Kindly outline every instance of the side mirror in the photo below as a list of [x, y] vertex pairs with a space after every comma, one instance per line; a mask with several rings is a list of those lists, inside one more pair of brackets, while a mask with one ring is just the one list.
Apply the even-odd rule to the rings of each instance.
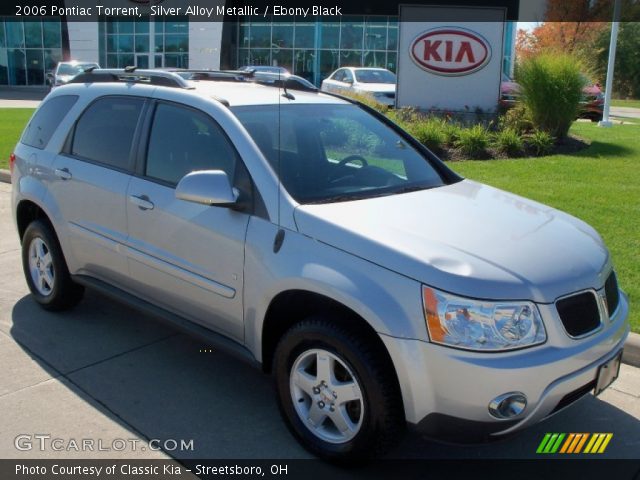
[[54, 76], [53, 72], [49, 71], [47, 72], [46, 73], [46, 78], [49, 79], [53, 79], [54, 77]]
[[236, 203], [239, 195], [237, 191], [233, 189], [225, 172], [220, 170], [193, 171], [180, 180], [176, 188], [175, 193], [176, 198], [195, 203], [206, 205], [231, 205]]
[[355, 81], [351, 78], [345, 78], [344, 81], [344, 83], [351, 84], [355, 83], [353, 82]]

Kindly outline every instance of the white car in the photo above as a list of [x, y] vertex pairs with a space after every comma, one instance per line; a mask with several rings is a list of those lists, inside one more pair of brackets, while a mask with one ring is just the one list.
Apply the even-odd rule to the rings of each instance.
[[395, 96], [397, 79], [395, 74], [387, 69], [379, 68], [369, 68], [345, 67], [337, 70], [322, 82], [321, 89], [322, 91], [340, 94], [351, 93], [370, 95], [377, 101], [383, 104], [393, 106], [395, 103]]

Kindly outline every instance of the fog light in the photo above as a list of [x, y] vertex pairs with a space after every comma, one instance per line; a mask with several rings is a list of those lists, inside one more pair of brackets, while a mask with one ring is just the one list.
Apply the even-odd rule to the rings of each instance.
[[526, 396], [522, 393], [518, 392], [511, 392], [500, 395], [490, 402], [488, 409], [492, 416], [498, 419], [507, 419], [515, 417], [521, 414], [524, 410], [526, 408], [527, 402]]

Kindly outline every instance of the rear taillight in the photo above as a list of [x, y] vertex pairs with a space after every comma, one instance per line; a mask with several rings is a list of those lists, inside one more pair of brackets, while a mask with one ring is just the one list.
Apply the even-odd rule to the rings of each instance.
[[13, 173], [14, 166], [16, 158], [16, 157], [14, 153], [11, 153], [9, 158], [9, 162], [10, 172]]

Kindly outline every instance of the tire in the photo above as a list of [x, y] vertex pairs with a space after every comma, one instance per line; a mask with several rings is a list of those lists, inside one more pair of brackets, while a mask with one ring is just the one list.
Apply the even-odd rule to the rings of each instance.
[[25, 277], [29, 288], [35, 300], [42, 308], [52, 311], [60, 311], [72, 308], [82, 299], [84, 288], [72, 281], [63, 254], [56, 236], [49, 224], [41, 220], [35, 220], [27, 227], [22, 240], [22, 260]]
[[[280, 411], [290, 431], [307, 450], [323, 459], [339, 463], [358, 463], [384, 454], [398, 442], [406, 425], [399, 388], [395, 374], [386, 353], [365, 335], [353, 331], [344, 327], [348, 319], [342, 322], [332, 321], [326, 316], [318, 315], [309, 318], [295, 325], [284, 335], [277, 346], [274, 358], [274, 372]], [[328, 365], [333, 374], [325, 385], [320, 382], [328, 376], [318, 371], [318, 361]], [[338, 430], [339, 423], [343, 431]]]

